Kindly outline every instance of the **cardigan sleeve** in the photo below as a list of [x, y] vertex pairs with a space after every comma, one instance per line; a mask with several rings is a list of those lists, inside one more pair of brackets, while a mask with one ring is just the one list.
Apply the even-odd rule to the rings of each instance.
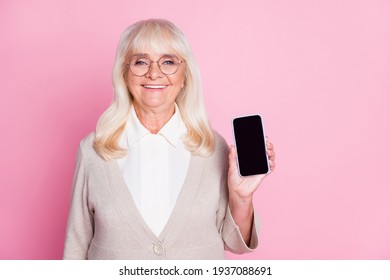
[[223, 225], [222, 232], [222, 237], [225, 243], [225, 249], [237, 254], [247, 253], [253, 251], [257, 248], [258, 244], [258, 237], [257, 233], [258, 223], [258, 217], [255, 211], [254, 216], [254, 220], [252, 224], [252, 229], [250, 238], [250, 242], [249, 247], [245, 242], [240, 232], [239, 228], [234, 221], [231, 214], [229, 206], [227, 209]]
[[87, 259], [88, 249], [93, 236], [93, 230], [94, 226], [93, 219], [93, 215], [88, 206], [88, 192], [86, 176], [86, 161], [82, 149], [82, 145], [80, 145], [77, 155], [73, 184], [70, 209], [67, 226], [63, 259]]

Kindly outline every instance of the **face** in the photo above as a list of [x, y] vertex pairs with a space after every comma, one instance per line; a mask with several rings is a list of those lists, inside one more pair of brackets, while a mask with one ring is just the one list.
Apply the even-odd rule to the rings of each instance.
[[[133, 100], [135, 108], [141, 110], [148, 112], [160, 113], [169, 112], [173, 112], [174, 103], [179, 93], [184, 86], [185, 78], [185, 63], [181, 63], [176, 73], [169, 75], [162, 73], [157, 63], [152, 63], [148, 72], [142, 76], [137, 76], [128, 70], [126, 81], [128, 87], [134, 99]], [[142, 56], [151, 61], [157, 61], [166, 54], [148, 52], [143, 54]], [[130, 55], [126, 62], [129, 62], [134, 55]], [[179, 56], [173, 52], [172, 52], [167, 55], [174, 55]]]

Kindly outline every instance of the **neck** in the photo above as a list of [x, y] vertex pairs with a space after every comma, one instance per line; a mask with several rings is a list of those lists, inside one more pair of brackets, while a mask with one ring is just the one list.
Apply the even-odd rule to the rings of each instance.
[[175, 112], [175, 107], [173, 106], [164, 110], [159, 111], [153, 110], [149, 110], [141, 108], [138, 104], [134, 103], [134, 108], [137, 116], [143, 126], [147, 129], [153, 134], [157, 134], [161, 129], [169, 120], [172, 117]]

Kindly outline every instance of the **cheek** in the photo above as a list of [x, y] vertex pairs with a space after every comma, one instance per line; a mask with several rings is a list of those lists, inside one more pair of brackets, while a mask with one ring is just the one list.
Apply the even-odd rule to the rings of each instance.
[[132, 95], [133, 95], [135, 91], [135, 87], [132, 85], [135, 85], [135, 83], [132, 79], [128, 77], [128, 79], [126, 81], [126, 85], [131, 94]]

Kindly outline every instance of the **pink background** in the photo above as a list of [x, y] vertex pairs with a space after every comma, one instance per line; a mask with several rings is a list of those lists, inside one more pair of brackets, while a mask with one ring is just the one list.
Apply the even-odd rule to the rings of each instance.
[[345, 0], [213, 1], [152, 0], [114, 1], [43, 0], [31, 1], [1, 0], [0, 5], [0, 128], [0, 259], [61, 259], [76, 150], [80, 139], [94, 129], [97, 120], [112, 99], [111, 72], [116, 46], [123, 28], [138, 20], [153, 17], [170, 19], [184, 31], [192, 46], [201, 69], [206, 104], [213, 126], [232, 144], [231, 119], [236, 115], [259, 113], [263, 115], [268, 136], [275, 145], [277, 154], [277, 170], [262, 184], [255, 197], [256, 207], [261, 217], [260, 248], [253, 254], [228, 257], [250, 259], [390, 259], [390, 2], [383, 0], [349, 1]]

